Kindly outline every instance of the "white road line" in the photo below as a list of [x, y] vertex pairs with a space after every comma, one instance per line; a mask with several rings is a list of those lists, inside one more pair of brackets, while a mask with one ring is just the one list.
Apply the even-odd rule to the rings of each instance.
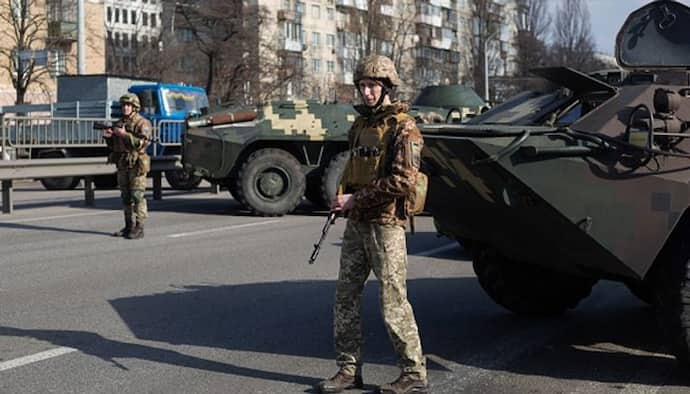
[[430, 256], [438, 253], [447, 251], [453, 249], [459, 248], [459, 245], [456, 243], [451, 243], [442, 246], [427, 250], [419, 252], [420, 253], [415, 253], [414, 256]]
[[275, 223], [281, 222], [281, 220], [269, 220], [265, 221], [235, 225], [217, 228], [196, 231], [190, 232], [180, 233], [168, 235], [169, 238], [177, 238], [197, 235], [236, 229], [241, 228], [257, 226]]
[[46, 216], [40, 217], [11, 220], [6, 221], [4, 220], [0, 220], [0, 224], [7, 223], [21, 223], [37, 221], [50, 220], [57, 219], [78, 217], [87, 216], [92, 216], [110, 214], [121, 214], [122, 210], [111, 210], [109, 211], [103, 211], [83, 213], [63, 215], [51, 216]]
[[26, 365], [66, 354], [77, 351], [77, 349], [66, 347], [57, 348], [41, 352], [31, 355], [18, 358], [4, 362], [0, 362], [0, 372], [14, 368]]

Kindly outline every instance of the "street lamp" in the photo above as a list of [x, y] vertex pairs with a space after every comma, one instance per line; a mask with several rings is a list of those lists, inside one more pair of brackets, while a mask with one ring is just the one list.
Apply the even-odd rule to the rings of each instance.
[[489, 80], [488, 76], [489, 72], [488, 65], [488, 45], [491, 40], [499, 33], [498, 29], [488, 36], [484, 42], [483, 48], [484, 50], [484, 97], [486, 102], [489, 102]]

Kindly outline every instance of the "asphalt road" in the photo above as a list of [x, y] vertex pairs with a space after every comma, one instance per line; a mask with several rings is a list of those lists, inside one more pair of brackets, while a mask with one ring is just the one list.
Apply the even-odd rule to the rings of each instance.
[[[34, 182], [19, 182], [15, 187], [15, 213], [0, 217], [0, 393], [308, 393], [319, 380], [334, 373], [331, 312], [343, 220], [336, 222], [315, 265], [306, 264], [314, 242], [319, 237], [325, 216], [305, 202], [295, 214], [275, 219], [249, 216], [226, 193], [164, 191], [163, 201], [149, 201], [150, 214], [144, 240], [131, 241], [108, 236], [123, 225], [117, 191], [96, 191], [96, 207], [85, 207], [82, 190], [48, 192]], [[666, 350], [651, 310], [617, 284], [602, 281], [578, 308], [557, 319], [531, 320], [515, 317], [492, 302], [479, 287], [466, 253], [451, 240], [437, 237], [430, 217], [417, 218], [417, 235], [408, 235], [409, 263], [408, 289], [421, 332], [433, 393], [689, 393], [688, 372], [679, 370]], [[363, 321], [366, 335], [364, 376], [367, 393], [399, 374], [378, 310], [376, 280], [370, 280], [364, 294]]]

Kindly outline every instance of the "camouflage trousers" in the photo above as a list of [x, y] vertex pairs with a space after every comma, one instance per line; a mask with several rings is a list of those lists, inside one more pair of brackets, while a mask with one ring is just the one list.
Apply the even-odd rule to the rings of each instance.
[[147, 210], [147, 203], [145, 197], [146, 179], [146, 175], [138, 175], [139, 171], [135, 168], [133, 169], [122, 169], [118, 170], [117, 175], [118, 183], [121, 194], [121, 198], [126, 222], [132, 221], [132, 214], [136, 220], [136, 223], [143, 224], [148, 215]]
[[426, 369], [417, 326], [412, 308], [407, 299], [406, 281], [407, 275], [407, 254], [405, 232], [403, 226], [383, 225], [348, 220], [343, 238], [334, 312], [334, 335], [338, 366], [352, 373], [362, 364], [361, 351], [363, 340], [361, 322], [361, 297], [365, 282], [372, 270], [380, 283], [379, 292], [380, 309], [388, 334], [399, 360], [399, 365], [404, 372], [415, 374], [420, 378], [426, 380]]

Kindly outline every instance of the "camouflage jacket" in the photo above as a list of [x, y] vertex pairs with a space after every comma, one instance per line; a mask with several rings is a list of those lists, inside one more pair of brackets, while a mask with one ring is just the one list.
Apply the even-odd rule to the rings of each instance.
[[404, 226], [407, 216], [405, 200], [413, 193], [415, 182], [421, 161], [421, 152], [423, 144], [423, 139], [414, 119], [407, 114], [408, 106], [403, 103], [394, 103], [391, 105], [383, 107], [372, 113], [366, 111], [356, 119], [349, 133], [351, 144], [358, 128], [363, 127], [372, 127], [381, 128], [383, 132], [383, 141], [388, 145], [383, 158], [383, 170], [376, 179], [365, 185], [357, 188], [353, 195], [354, 201], [353, 207], [349, 212], [349, 218], [356, 221], [372, 222], [382, 224], [394, 224]]
[[133, 164], [140, 155], [145, 156], [146, 149], [152, 138], [152, 127], [150, 122], [137, 112], [128, 117], [120, 119], [116, 124], [122, 124], [127, 132], [127, 135], [123, 137], [114, 136], [105, 140], [112, 152], [108, 160], [117, 164], [118, 169], [132, 168]]

